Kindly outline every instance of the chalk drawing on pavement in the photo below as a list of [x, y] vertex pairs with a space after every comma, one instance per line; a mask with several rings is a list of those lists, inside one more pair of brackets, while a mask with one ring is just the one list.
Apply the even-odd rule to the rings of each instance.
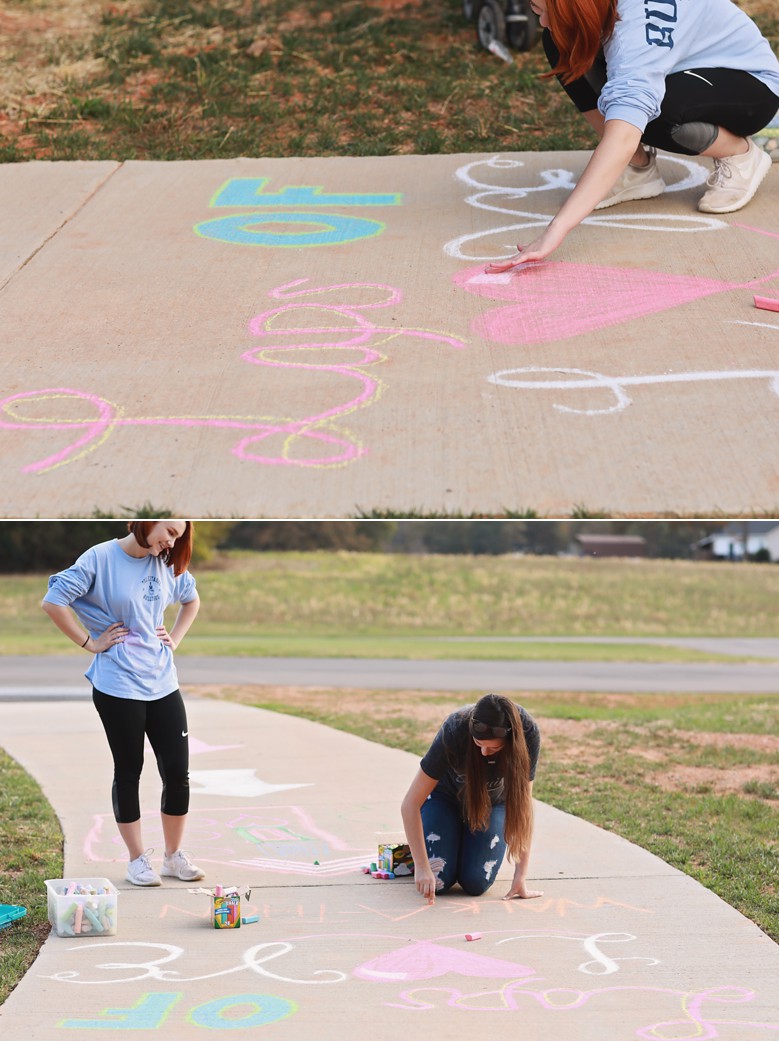
[[[319, 826], [301, 806], [265, 807], [189, 808], [187, 837], [201, 865], [260, 870], [287, 876], [332, 877], [355, 873], [375, 855], [375, 849], [355, 848], [339, 836]], [[116, 834], [112, 814], [94, 815], [92, 825], [84, 839], [83, 852], [87, 862], [110, 863], [126, 858], [122, 839]], [[158, 847], [164, 843], [159, 815], [148, 811], [142, 814], [143, 830], [151, 845]]]
[[499, 386], [528, 391], [554, 391], [557, 398], [564, 392], [580, 392], [584, 390], [607, 390], [612, 396], [612, 403], [598, 408], [580, 408], [554, 401], [551, 407], [560, 412], [589, 416], [602, 415], [620, 412], [633, 404], [633, 399], [624, 388], [680, 383], [698, 383], [732, 381], [751, 379], [767, 380], [770, 392], [779, 397], [779, 370], [734, 370], [667, 373], [638, 376], [614, 376], [585, 370], [570, 368], [525, 367], [500, 371], [488, 377], [488, 381]]
[[[504, 171], [519, 171], [525, 164], [520, 160], [496, 156], [466, 164], [457, 170], [456, 177], [472, 192], [464, 201], [475, 209], [521, 218], [501, 226], [460, 236], [445, 244], [444, 251], [447, 255], [462, 260], [496, 261], [508, 258], [516, 252], [516, 232], [546, 227], [555, 213], [540, 213], [516, 208], [517, 201], [555, 190], [572, 190], [576, 183], [573, 171], [557, 168], [540, 171], [540, 183], [533, 185], [501, 185], [495, 183], [494, 173]], [[581, 223], [607, 229], [620, 228], [642, 232], [699, 233], [727, 229], [728, 223], [715, 218], [693, 215], [677, 215], [654, 212], [636, 214], [604, 213], [599, 211], [590, 215]], [[702, 166], [680, 157], [663, 156], [663, 161], [682, 168], [684, 175], [680, 180], [669, 185], [665, 192], [678, 192], [703, 184], [708, 174]]]
[[[272, 995], [248, 993], [220, 997], [192, 1006], [186, 1014], [186, 1021], [196, 1026], [212, 1029], [247, 1029], [263, 1026], [288, 1017], [298, 1010], [295, 1002]], [[156, 1030], [163, 1026], [174, 1009], [185, 996], [182, 992], [143, 993], [132, 1007], [104, 1009], [97, 1018], [64, 1019], [57, 1024], [60, 1028], [69, 1029]]]
[[257, 777], [254, 769], [217, 769], [189, 771], [190, 783], [194, 785], [193, 794], [200, 795], [214, 795], [232, 798], [255, 798], [295, 788], [310, 787], [311, 783], [288, 783], [276, 784], [267, 782]]
[[[249, 208], [253, 211], [227, 215], [199, 223], [194, 229], [197, 236], [237, 245], [273, 248], [336, 246], [380, 235], [386, 228], [384, 222], [338, 213], [322, 213], [320, 207], [342, 208], [399, 206], [403, 201], [400, 193], [327, 193], [323, 186], [286, 186], [276, 191], [266, 191], [270, 179], [266, 177], [255, 178], [231, 178], [217, 190], [208, 205], [213, 208]], [[302, 207], [296, 211], [289, 207]]]
[[741, 283], [634, 268], [617, 268], [560, 261], [547, 261], [495, 275], [486, 274], [481, 266], [464, 269], [454, 276], [455, 284], [484, 300], [504, 301], [506, 306], [496, 308], [474, 319], [470, 327], [475, 334], [492, 342], [510, 345], [542, 344], [578, 336], [603, 328], [674, 308], [701, 298], [736, 289], [750, 288], [779, 276], [779, 268], [760, 278]]
[[[337, 1009], [378, 1002], [378, 1009], [417, 1013], [443, 1007], [464, 1012], [526, 1012], [530, 1007], [549, 1014], [549, 1021], [575, 1029], [582, 1009], [594, 1015], [619, 1013], [625, 1032], [647, 1041], [698, 1041], [702, 1038], [737, 1041], [746, 1032], [779, 1032], [779, 1023], [748, 1017], [748, 1006], [759, 1001], [754, 989], [736, 984], [669, 986], [656, 976], [659, 959], [642, 955], [616, 957], [608, 945], [634, 946], [639, 937], [627, 932], [594, 934], [538, 929], [506, 936], [501, 931], [482, 934], [488, 945], [481, 951], [465, 950], [460, 932], [417, 941], [392, 934], [359, 931], [288, 934], [240, 950], [233, 946], [219, 948], [225, 967], [187, 974], [188, 953], [182, 946], [163, 943], [119, 941], [71, 945], [62, 954], [71, 967], [43, 977], [69, 986], [122, 986], [135, 996], [135, 1004], [59, 1024], [66, 1027], [157, 1029], [175, 1007], [183, 1008], [205, 980], [225, 980], [241, 973], [244, 989], [199, 1003], [191, 1021], [203, 1026], [225, 1026], [220, 1017], [249, 1026], [260, 1026], [276, 1012], [289, 1014], [300, 1007], [295, 998], [319, 986], [344, 990], [344, 998], [330, 997]], [[533, 963], [511, 961], [492, 953], [504, 943], [523, 944]], [[255, 993], [245, 986], [246, 974], [276, 989], [284, 988], [284, 997]], [[189, 990], [138, 992], [136, 984], [150, 981], [182, 988], [187, 984], [199, 985]], [[386, 951], [365, 961], [363, 951], [383, 945]], [[609, 977], [609, 982], [593, 987], [593, 976]], [[79, 1004], [83, 1014], [88, 1008], [86, 996]], [[624, 995], [635, 996], [625, 1007]]]
[[218, 751], [238, 749], [245, 746], [239, 744], [211, 745], [204, 741], [194, 736], [190, 732], [189, 741], [189, 750], [190, 756], [198, 755]]
[[[88, 390], [63, 387], [16, 392], [0, 399], [0, 430], [23, 432], [32, 436], [44, 432], [61, 432], [68, 441], [63, 447], [21, 467], [21, 473], [43, 474], [78, 460], [102, 446], [114, 432], [128, 428], [160, 428], [168, 426], [239, 432], [239, 438], [230, 451], [235, 458], [261, 465], [321, 469], [345, 466], [363, 457], [368, 450], [356, 436], [339, 425], [348, 416], [377, 402], [386, 386], [381, 379], [367, 370], [389, 359], [377, 348], [397, 342], [460, 349], [467, 345], [462, 339], [437, 331], [393, 324], [394, 313], [383, 322], [372, 319], [372, 311], [400, 308], [404, 296], [399, 289], [379, 283], [354, 283], [301, 288], [309, 279], [299, 279], [269, 290], [268, 297], [280, 303], [251, 319], [249, 333], [263, 342], [240, 355], [243, 363], [290, 371], [300, 381], [326, 375], [328, 388], [334, 376], [356, 388], [333, 405], [300, 418], [246, 414], [133, 416], [121, 405]], [[322, 353], [324, 361], [312, 361], [308, 355]]]

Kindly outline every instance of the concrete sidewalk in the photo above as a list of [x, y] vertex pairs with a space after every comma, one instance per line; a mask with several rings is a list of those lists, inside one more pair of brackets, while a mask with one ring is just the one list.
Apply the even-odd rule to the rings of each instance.
[[90, 516], [98, 508], [109, 515], [146, 504], [191, 517], [348, 517], [376, 511], [396, 515], [453, 514], [569, 516], [578, 512], [638, 516], [772, 515], [779, 506], [779, 467], [773, 447], [777, 418], [779, 317], [753, 306], [754, 295], [779, 298], [779, 165], [744, 212], [718, 218], [695, 210], [710, 166], [704, 161], [662, 155], [659, 165], [669, 187], [661, 198], [616, 207], [589, 217], [548, 263], [520, 273], [484, 276], [484, 262], [506, 257], [547, 223], [579, 177], [589, 153], [544, 153], [160, 162], [0, 164], [0, 329], [0, 478], [6, 517]]
[[[203, 1029], [241, 1029], [240, 1038], [254, 1038], [270, 1023], [278, 1041], [333, 1040], [366, 1035], [384, 1041], [420, 1032], [448, 1040], [495, 1028], [549, 1041], [602, 1041], [606, 1039], [758, 1041], [779, 1032], [779, 948], [759, 929], [695, 882], [625, 840], [539, 804], [531, 876], [545, 895], [536, 901], [502, 902], [511, 872], [504, 865], [493, 891], [476, 900], [453, 892], [430, 907], [419, 899], [410, 880], [378, 881], [358, 872], [383, 838], [401, 838], [399, 802], [417, 766], [415, 757], [301, 720], [225, 703], [189, 698], [193, 800], [187, 843], [213, 883], [252, 888], [243, 908], [261, 919], [236, 931], [210, 929], [210, 898], [170, 879], [157, 890], [139, 890], [123, 882], [122, 852], [109, 809], [110, 758], [93, 708], [84, 704], [0, 704], [0, 741], [42, 784], [66, 832], [66, 875], [110, 877], [120, 891], [118, 934], [107, 940], [49, 938], [32, 969], [0, 1012], [0, 1033], [5, 1041], [51, 1041], [55, 1037], [94, 1037], [130, 1029], [134, 1038], [163, 1026], [174, 1041], [203, 1038]], [[144, 806], [154, 807], [159, 787], [149, 764], [144, 781]], [[146, 841], [160, 851], [161, 840], [154, 813], [147, 814]], [[464, 934], [479, 931], [479, 942], [467, 942]]]

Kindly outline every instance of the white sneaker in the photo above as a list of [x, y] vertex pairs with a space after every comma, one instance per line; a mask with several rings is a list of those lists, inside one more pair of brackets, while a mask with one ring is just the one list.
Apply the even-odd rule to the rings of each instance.
[[713, 213], [725, 213], [734, 212], [745, 206], [753, 197], [772, 164], [770, 155], [757, 146], [752, 139], [748, 139], [748, 149], [746, 153], [722, 159], [714, 159], [714, 170], [707, 180], [708, 191], [703, 195], [698, 204], [698, 211]]
[[149, 849], [138, 857], [128, 863], [126, 879], [136, 886], [157, 886], [161, 885], [161, 880], [159, 875], [155, 872], [151, 866], [149, 858], [150, 854], [153, 853], [153, 849]]
[[604, 199], [594, 207], [596, 210], [606, 208], [619, 203], [654, 198], [664, 192], [666, 185], [658, 170], [655, 149], [650, 149], [648, 153], [650, 159], [646, 167], [636, 167], [629, 164]]
[[169, 855], [164, 855], [161, 875], [174, 877], [184, 881], [195, 881], [205, 877], [205, 873], [191, 861], [189, 853], [180, 850]]

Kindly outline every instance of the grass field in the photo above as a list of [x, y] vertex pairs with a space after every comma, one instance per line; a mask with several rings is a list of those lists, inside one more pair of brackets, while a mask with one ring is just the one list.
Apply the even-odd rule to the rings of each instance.
[[[547, 68], [540, 47], [515, 55], [512, 66], [479, 48], [473, 26], [464, 20], [461, 1], [393, 0], [311, 0], [306, 5], [279, 0], [0, 0], [0, 162], [33, 159], [197, 159], [239, 156], [377, 155], [590, 148], [594, 138], [556, 84], [538, 78]], [[779, 42], [779, 20], [774, 0], [740, 0], [776, 46]]]
[[[234, 553], [219, 559], [217, 567], [196, 572], [203, 609], [179, 653], [389, 657], [641, 660], [712, 660], [712, 655], [669, 648], [601, 644], [592, 648], [565, 642], [572, 637], [779, 636], [779, 568], [768, 565], [655, 560], [625, 561], [584, 558], [425, 556], [317, 552], [313, 553]], [[39, 607], [48, 580], [46, 575], [0, 576], [0, 654], [80, 653], [52, 625]], [[444, 641], [446, 636], [557, 637], [560, 644]]]
[[27, 915], [0, 932], [0, 1005], [4, 1001], [34, 959], [40, 946], [49, 934], [44, 879], [62, 877], [62, 837], [58, 822], [50, 806], [35, 782], [0, 747], [0, 903], [27, 907]]

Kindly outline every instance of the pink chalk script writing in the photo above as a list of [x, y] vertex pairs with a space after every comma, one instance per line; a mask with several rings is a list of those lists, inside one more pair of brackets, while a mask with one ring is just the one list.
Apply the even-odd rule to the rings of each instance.
[[[281, 303], [251, 319], [249, 332], [263, 342], [240, 356], [244, 363], [301, 374], [328, 374], [356, 383], [356, 391], [332, 406], [299, 418], [242, 415], [158, 416], [127, 415], [124, 408], [91, 391], [62, 387], [18, 392], [0, 399], [0, 429], [15, 431], [63, 431], [71, 438], [65, 446], [21, 468], [23, 473], [43, 473], [76, 460], [101, 446], [119, 428], [168, 426], [233, 430], [245, 432], [232, 448], [233, 456], [259, 464], [319, 468], [343, 466], [365, 455], [367, 450], [355, 436], [337, 426], [335, 422], [376, 402], [383, 388], [382, 381], [364, 370], [387, 359], [377, 348], [394, 340], [407, 339], [457, 348], [466, 346], [463, 340], [440, 332], [376, 323], [371, 312], [402, 304], [402, 291], [384, 284], [354, 283], [299, 289], [308, 279], [300, 279], [269, 290], [268, 297]], [[326, 360], [311, 360], [310, 352], [326, 352]], [[275, 450], [268, 443], [273, 437], [282, 442]]]

